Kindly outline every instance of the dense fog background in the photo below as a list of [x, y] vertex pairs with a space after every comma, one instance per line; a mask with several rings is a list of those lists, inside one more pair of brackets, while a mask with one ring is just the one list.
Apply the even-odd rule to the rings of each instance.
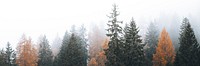
[[107, 15], [110, 13], [113, 3], [116, 3], [118, 5], [120, 14], [119, 19], [125, 23], [130, 21], [132, 17], [135, 19], [136, 23], [140, 30], [139, 34], [144, 38], [145, 33], [150, 22], [155, 22], [160, 31], [164, 26], [169, 33], [172, 39], [175, 46], [179, 46], [177, 45], [178, 39], [181, 22], [184, 17], [188, 17], [198, 39], [200, 42], [200, 30], [199, 32], [200, 24], [200, 0], [99, 0], [72, 0], [74, 1], [66, 0], [36, 0], [32, 1], [22, 0], [4, 0], [0, 2], [0, 48], [5, 47], [8, 40], [14, 48], [17, 44], [22, 34], [26, 34], [32, 38], [35, 44], [37, 44], [38, 40], [41, 35], [45, 34], [49, 40], [51, 45], [56, 48], [60, 45], [53, 45], [61, 41], [63, 36], [66, 30], [70, 30], [71, 27], [74, 23], [77, 27], [83, 24], [87, 27], [88, 34], [92, 33], [92, 30], [96, 30], [94, 28], [98, 28], [101, 32], [102, 36], [105, 37], [105, 29], [108, 19]]

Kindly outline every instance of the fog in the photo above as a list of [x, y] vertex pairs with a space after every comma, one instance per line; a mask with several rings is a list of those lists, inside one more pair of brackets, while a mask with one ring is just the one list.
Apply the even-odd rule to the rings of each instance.
[[53, 44], [54, 38], [58, 37], [62, 38], [66, 30], [70, 30], [71, 25], [75, 24], [77, 26], [83, 24], [87, 27], [87, 31], [90, 32], [94, 27], [94, 25], [97, 25], [101, 31], [105, 34], [105, 29], [108, 18], [107, 16], [111, 11], [112, 6], [114, 3], [118, 5], [120, 14], [118, 18], [125, 23], [129, 22], [133, 16], [134, 20], [135, 18], [136, 23], [140, 30], [139, 34], [144, 38], [145, 33], [148, 26], [150, 22], [155, 22], [160, 31], [164, 27], [166, 28], [173, 40], [173, 44], [178, 39], [180, 28], [181, 22], [184, 17], [188, 17], [191, 23], [197, 37], [200, 42], [200, 33], [199, 29], [200, 25], [200, 9], [199, 0], [72, 0], [74, 1], [66, 0], [35, 0], [31, 1], [23, 0], [2, 0], [0, 3], [0, 48], [5, 47], [8, 40], [14, 48], [17, 44], [22, 34], [26, 34], [32, 38], [35, 44], [37, 44], [40, 35], [46, 35], [50, 43]]

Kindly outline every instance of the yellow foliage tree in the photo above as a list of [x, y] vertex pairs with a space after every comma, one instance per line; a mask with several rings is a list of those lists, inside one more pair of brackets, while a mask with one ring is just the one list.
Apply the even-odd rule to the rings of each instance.
[[167, 32], [165, 28], [164, 28], [161, 33], [158, 44], [158, 47], [156, 48], [156, 52], [153, 56], [153, 66], [167, 66], [172, 65], [175, 59], [175, 53], [174, 48], [172, 43], [172, 39], [171, 41], [170, 37]]
[[24, 36], [23, 34], [22, 39], [19, 43], [17, 47], [17, 57], [16, 62], [18, 65], [19, 66], [37, 66], [37, 59], [38, 61], [37, 55], [37, 51], [35, 47], [33, 45], [31, 39], [26, 39], [25, 34]]

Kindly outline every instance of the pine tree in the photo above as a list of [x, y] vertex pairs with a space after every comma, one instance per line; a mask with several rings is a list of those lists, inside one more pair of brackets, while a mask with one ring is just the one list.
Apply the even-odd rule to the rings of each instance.
[[175, 53], [171, 38], [170, 37], [166, 30], [164, 29], [166, 28], [164, 28], [161, 33], [158, 43], [158, 47], [156, 48], [156, 52], [153, 56], [153, 66], [172, 66], [175, 58]]
[[199, 62], [198, 51], [199, 43], [198, 43], [194, 33], [193, 29], [192, 29], [188, 19], [186, 18], [184, 18], [182, 24], [180, 33], [179, 42], [180, 46], [178, 51], [177, 52], [175, 62], [175, 66], [199, 66], [199, 64], [200, 60]]
[[145, 54], [147, 62], [146, 60], [146, 62], [148, 66], [152, 66], [153, 65], [152, 62], [153, 55], [155, 52], [157, 46], [159, 33], [157, 28], [155, 24], [156, 23], [151, 22], [148, 28], [146, 33], [144, 42], [146, 46], [145, 49]]
[[113, 6], [112, 13], [109, 13], [112, 15], [108, 16], [110, 19], [107, 24], [108, 25], [108, 29], [106, 29], [108, 33], [106, 35], [110, 38], [109, 45], [108, 43], [109, 48], [105, 50], [105, 54], [107, 58], [107, 62], [104, 64], [107, 66], [123, 66], [123, 63], [120, 63], [123, 61], [120, 61], [120, 57], [118, 56], [122, 56], [119, 54], [123, 54], [119, 51], [121, 50], [120, 48], [120, 44], [123, 44], [121, 39], [122, 31], [122, 27], [119, 25], [123, 22], [122, 21], [118, 21], [117, 18], [119, 16], [119, 12], [117, 10], [117, 5], [114, 4]]
[[53, 64], [53, 56], [52, 51], [50, 47], [49, 42], [46, 37], [47, 36], [43, 36], [40, 40], [39, 47], [39, 55], [38, 66], [53, 66], [52, 62]]
[[132, 17], [130, 24], [126, 24], [124, 30], [124, 40], [125, 40], [123, 45], [120, 45], [124, 48], [123, 49], [121, 52], [121, 57], [122, 55], [121, 63], [122, 61], [125, 65], [126, 66], [144, 66], [144, 62], [145, 58], [143, 52], [144, 52], [143, 49], [144, 45], [142, 44], [140, 43], [142, 43], [142, 39], [139, 37], [142, 37], [138, 35], [139, 30], [138, 29], [138, 28], [135, 23], [134, 19]]

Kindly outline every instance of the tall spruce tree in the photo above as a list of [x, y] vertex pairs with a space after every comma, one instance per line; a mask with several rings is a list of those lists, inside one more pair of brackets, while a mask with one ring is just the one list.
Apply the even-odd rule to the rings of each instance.
[[153, 65], [152, 62], [153, 55], [155, 52], [158, 42], [159, 31], [158, 30], [155, 24], [156, 23], [151, 22], [147, 29], [147, 32], [146, 33], [144, 42], [146, 46], [144, 49], [146, 49], [144, 51], [145, 53], [147, 66], [152, 66]]
[[83, 64], [84, 62], [83, 66], [87, 66], [88, 54], [88, 50], [87, 49], [88, 45], [88, 41], [86, 32], [86, 28], [85, 28], [84, 24], [82, 24], [78, 31], [79, 33], [78, 32], [79, 42], [81, 46], [81, 49], [83, 53], [82, 55], [83, 57]]
[[66, 64], [63, 66], [87, 66], [87, 59], [85, 59], [85, 54], [86, 54], [84, 50], [82, 49], [84, 48], [83, 44], [80, 39], [82, 39], [80, 37], [73, 33], [72, 34], [69, 40], [68, 45], [66, 48], [66, 62], [65, 60]]
[[38, 66], [53, 66], [53, 56], [52, 51], [50, 47], [49, 42], [46, 37], [47, 36], [42, 36], [44, 37], [41, 37], [39, 45], [39, 55]]
[[177, 52], [175, 60], [175, 64], [173, 65], [178, 66], [200, 66], [199, 63], [200, 61], [197, 59], [199, 59], [198, 54], [198, 49], [199, 43], [198, 43], [194, 33], [193, 29], [192, 29], [188, 19], [186, 18], [184, 18], [182, 24], [180, 33], [179, 42], [180, 46], [178, 51]]
[[139, 30], [138, 29], [138, 28], [135, 23], [134, 19], [132, 17], [130, 24], [126, 24], [124, 30], [124, 40], [125, 40], [123, 45], [120, 46], [123, 46], [123, 51], [121, 52], [122, 54], [122, 60], [121, 60], [124, 64], [126, 66], [144, 66], [145, 58], [143, 52], [144, 52], [143, 50], [144, 44], [140, 44], [142, 43], [142, 39], [140, 37], [142, 36], [138, 35]]
[[119, 25], [122, 24], [122, 21], [118, 21], [117, 18], [119, 16], [119, 12], [116, 10], [118, 9], [116, 4], [114, 4], [113, 7], [112, 12], [110, 14], [112, 15], [108, 16], [110, 19], [107, 24], [108, 25], [108, 29], [105, 30], [107, 30], [107, 34], [106, 35], [111, 38], [110, 39], [108, 46], [109, 48], [105, 50], [105, 54], [107, 58], [107, 62], [104, 64], [107, 66], [124, 66], [124, 65], [120, 59], [120, 57], [122, 53], [123, 52], [119, 52], [123, 49], [119, 48], [121, 47], [120, 44], [123, 44], [121, 39], [122, 35], [122, 27]]
[[63, 39], [62, 46], [61, 46], [59, 54], [55, 57], [54, 61], [54, 65], [57, 66], [87, 66], [87, 55], [88, 57], [87, 48], [86, 50], [87, 46], [87, 41], [86, 41], [87, 39], [85, 37], [85, 28], [81, 27], [79, 31], [79, 32], [78, 34], [76, 29], [75, 29], [75, 25], [74, 28], [73, 26], [70, 34], [67, 30]]
[[59, 53], [58, 52], [57, 56], [54, 57], [54, 60], [53, 65], [56, 66], [65, 66], [66, 64], [67, 63], [69, 62], [66, 62], [66, 59], [67, 55], [66, 57], [67, 52], [66, 54], [67, 49], [66, 51], [68, 45], [69, 39], [70, 36], [68, 31], [66, 31], [62, 41], [62, 43]]

